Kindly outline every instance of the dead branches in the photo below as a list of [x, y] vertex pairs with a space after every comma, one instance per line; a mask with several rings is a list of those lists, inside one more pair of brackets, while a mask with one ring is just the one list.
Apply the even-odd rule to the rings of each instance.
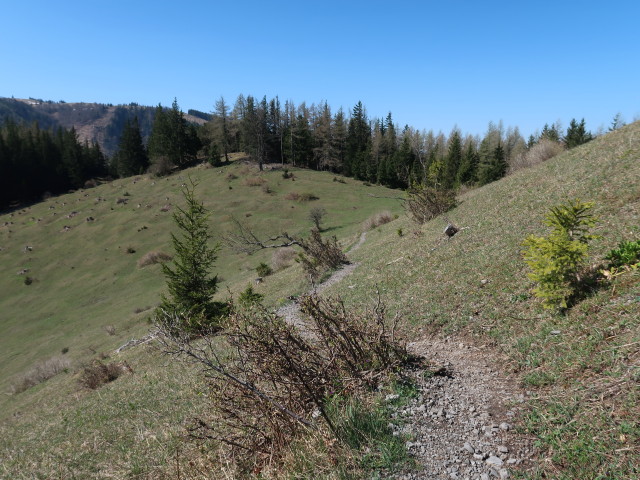
[[261, 249], [274, 248], [281, 248], [301, 245], [301, 239], [292, 236], [285, 232], [279, 235], [274, 236], [261, 239], [249, 228], [233, 216], [232, 221], [235, 226], [234, 231], [224, 236], [225, 243], [234, 250], [241, 253], [252, 254]]
[[379, 301], [371, 311], [362, 313], [349, 312], [340, 300], [322, 300], [315, 296], [308, 296], [301, 300], [302, 311], [308, 315], [315, 336], [306, 335], [281, 317], [259, 305], [254, 305], [248, 309], [235, 309], [220, 335], [195, 337], [176, 335], [170, 324], [185, 323], [174, 313], [162, 313], [165, 318], [157, 322], [165, 352], [187, 358], [202, 366], [211, 388], [212, 418], [198, 418], [189, 430], [193, 437], [215, 439], [227, 445], [240, 468], [248, 472], [266, 459], [273, 460], [296, 438], [310, 427], [338, 439], [342, 437], [328, 405], [331, 397], [374, 389], [385, 375], [410, 360], [405, 348], [395, 337], [398, 317], [389, 322], [385, 319], [384, 305]]

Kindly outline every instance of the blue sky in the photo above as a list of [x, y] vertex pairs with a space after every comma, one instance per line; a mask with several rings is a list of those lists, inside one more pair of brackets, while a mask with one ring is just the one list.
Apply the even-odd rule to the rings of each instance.
[[64, 1], [3, 0], [1, 4], [0, 51], [0, 96], [53, 100], [170, 105], [175, 96], [183, 110], [212, 111], [215, 100], [222, 96], [232, 105], [240, 93], [310, 104], [326, 100], [335, 111], [342, 106], [347, 112], [361, 99], [371, 117], [383, 117], [390, 111], [397, 124], [449, 132], [455, 124], [469, 134], [485, 133], [489, 120], [518, 127], [525, 136], [548, 123], [560, 121], [565, 128], [572, 118], [585, 118], [589, 129], [607, 128], [618, 111], [628, 123], [640, 117], [640, 2], [636, 1], [437, 1], [243, 1]]

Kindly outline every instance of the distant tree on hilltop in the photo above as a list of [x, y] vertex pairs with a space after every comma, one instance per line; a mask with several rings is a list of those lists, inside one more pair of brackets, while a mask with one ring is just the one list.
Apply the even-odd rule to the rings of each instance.
[[143, 173], [149, 167], [149, 159], [145, 148], [143, 144], [137, 116], [131, 121], [127, 120], [124, 127], [118, 149], [112, 160], [112, 165], [115, 169], [118, 176], [123, 177], [135, 175]]
[[152, 162], [165, 158], [174, 166], [182, 167], [196, 158], [197, 153], [201, 146], [195, 127], [187, 122], [175, 99], [171, 109], [165, 110], [160, 104], [156, 109], [154, 122], [148, 145], [149, 156]]
[[592, 134], [586, 130], [584, 117], [579, 124], [575, 119], [571, 119], [570, 125], [564, 138], [564, 142], [566, 146], [566, 148], [570, 149], [588, 142], [593, 139]]

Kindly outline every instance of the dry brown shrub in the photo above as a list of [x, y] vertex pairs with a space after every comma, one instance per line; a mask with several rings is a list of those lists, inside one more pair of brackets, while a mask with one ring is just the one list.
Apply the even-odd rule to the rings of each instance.
[[510, 174], [522, 169], [532, 167], [544, 162], [561, 153], [565, 150], [565, 147], [559, 142], [543, 138], [535, 145], [525, 152], [515, 157], [510, 163], [508, 173]]
[[[399, 315], [390, 320], [386, 317], [385, 308], [379, 299], [374, 307], [364, 312], [348, 311], [340, 299], [323, 300], [313, 296], [300, 299], [301, 310], [308, 318], [308, 330], [304, 333], [274, 313], [258, 305], [234, 311], [228, 320], [224, 336], [204, 336], [197, 345], [187, 337], [177, 337], [161, 326], [159, 338], [168, 354], [185, 356], [202, 364], [213, 394], [207, 397], [211, 402], [211, 416], [196, 419], [189, 430], [193, 437], [201, 439], [215, 439], [228, 446], [229, 456], [241, 473], [260, 471], [269, 465], [277, 466], [294, 440], [310, 430], [331, 432], [333, 439], [324, 437], [330, 444], [340, 437], [341, 424], [335, 423], [327, 406], [329, 395], [347, 395], [374, 390], [393, 372], [415, 359], [408, 354], [403, 341], [396, 337]], [[222, 342], [237, 355], [236, 361], [222, 363], [218, 355]]]
[[152, 163], [148, 170], [152, 174], [159, 177], [168, 175], [174, 170], [175, 166], [168, 157], [164, 156], [160, 156], [152, 159]]
[[57, 374], [70, 368], [71, 364], [70, 360], [64, 357], [56, 356], [37, 363], [28, 371], [17, 379], [12, 386], [12, 392], [16, 394], [20, 393], [57, 375]]
[[394, 220], [394, 216], [388, 211], [384, 211], [373, 215], [366, 220], [362, 225], [362, 230], [365, 231], [371, 230], [379, 226], [390, 222]]
[[299, 241], [303, 251], [298, 257], [306, 273], [312, 282], [316, 282], [322, 275], [328, 271], [336, 269], [350, 262], [340, 247], [335, 236], [329, 238], [324, 242], [318, 230], [312, 228], [310, 237], [308, 239]]
[[275, 249], [272, 255], [271, 262], [272, 269], [275, 271], [279, 271], [284, 269], [290, 266], [294, 260], [297, 254], [296, 249], [289, 247], [284, 248]]
[[285, 196], [285, 199], [300, 202], [306, 202], [320, 199], [319, 197], [313, 193], [308, 192], [300, 193], [295, 192], [291, 192]]
[[245, 178], [244, 183], [245, 186], [253, 187], [257, 186], [261, 186], [265, 184], [266, 182], [265, 178], [259, 177], [247, 177], [249, 178]]
[[91, 389], [96, 389], [116, 379], [124, 373], [132, 373], [132, 369], [127, 362], [112, 362], [108, 364], [104, 364], [100, 362], [96, 361], [91, 365], [84, 368], [79, 378], [79, 382], [83, 387]]
[[233, 174], [234, 173], [229, 173], [226, 177], [227, 180], [230, 181], [234, 180], [238, 178], [237, 175]]
[[163, 252], [159, 251], [151, 251], [146, 254], [138, 260], [137, 264], [140, 269], [144, 267], [152, 264], [163, 263], [171, 260], [172, 256]]
[[407, 197], [404, 202], [404, 208], [412, 220], [417, 224], [421, 225], [434, 218], [448, 211], [457, 206], [456, 196], [454, 190], [448, 190], [438, 189], [421, 185], [413, 185], [407, 192]]

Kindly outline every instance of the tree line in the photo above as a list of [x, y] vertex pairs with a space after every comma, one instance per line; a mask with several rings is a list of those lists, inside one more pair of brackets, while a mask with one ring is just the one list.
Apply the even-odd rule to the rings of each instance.
[[[326, 101], [316, 104], [281, 102], [278, 97], [269, 99], [240, 94], [232, 107], [222, 97], [217, 100], [211, 113], [190, 111], [191, 115], [209, 119], [204, 125], [198, 126], [187, 121], [176, 99], [170, 108], [159, 105], [154, 109], [123, 107], [106, 136], [113, 155], [108, 159], [97, 144], [80, 144], [73, 129], [40, 129], [37, 124], [26, 126], [7, 119], [0, 128], [0, 174], [3, 188], [0, 197], [0, 207], [6, 207], [13, 201], [34, 201], [45, 192], [58, 193], [83, 186], [88, 179], [103, 176], [125, 177], [150, 171], [157, 174], [166, 174], [177, 168], [187, 167], [197, 161], [206, 160], [215, 165], [229, 160], [229, 153], [244, 151], [261, 167], [267, 162], [338, 173], [363, 181], [398, 188], [406, 188], [418, 184], [443, 189], [454, 189], [464, 185], [483, 185], [504, 176], [512, 164], [542, 141], [553, 142], [570, 149], [592, 139], [593, 135], [586, 130], [585, 121], [573, 119], [565, 133], [558, 124], [545, 125], [542, 130], [525, 141], [518, 128], [490, 122], [484, 135], [465, 134], [456, 126], [448, 133], [420, 130], [407, 125], [400, 127], [389, 112], [385, 118], [370, 118], [363, 103], [359, 102], [346, 114], [342, 108], [334, 112]], [[616, 116], [612, 130], [622, 125]]]
[[11, 120], [7, 120], [0, 127], [0, 210], [9, 207], [14, 203], [34, 201], [40, 200], [45, 193], [55, 194], [83, 187], [88, 180], [107, 175], [108, 171], [106, 158], [97, 143], [80, 143], [75, 129], [58, 128], [54, 130], [41, 129], [37, 123], [30, 126], [20, 125]]
[[199, 130], [203, 151], [213, 162], [232, 151], [246, 151], [261, 167], [266, 161], [340, 173], [360, 180], [398, 188], [406, 188], [416, 183], [447, 189], [467, 185], [482, 185], [498, 179], [505, 175], [510, 164], [542, 140], [554, 141], [571, 148], [591, 140], [594, 136], [586, 130], [584, 118], [579, 122], [573, 119], [565, 134], [557, 124], [548, 125], [525, 141], [517, 127], [505, 127], [500, 123], [489, 123], [486, 133], [482, 136], [465, 134], [455, 126], [447, 136], [441, 132], [418, 130], [407, 125], [401, 127], [395, 123], [390, 112], [385, 118], [369, 118], [365, 106], [359, 101], [347, 115], [341, 108], [334, 113], [326, 101], [308, 106], [305, 102], [297, 106], [290, 101], [281, 102], [278, 97], [271, 99], [240, 95], [231, 108], [222, 97], [216, 103], [209, 122]]

